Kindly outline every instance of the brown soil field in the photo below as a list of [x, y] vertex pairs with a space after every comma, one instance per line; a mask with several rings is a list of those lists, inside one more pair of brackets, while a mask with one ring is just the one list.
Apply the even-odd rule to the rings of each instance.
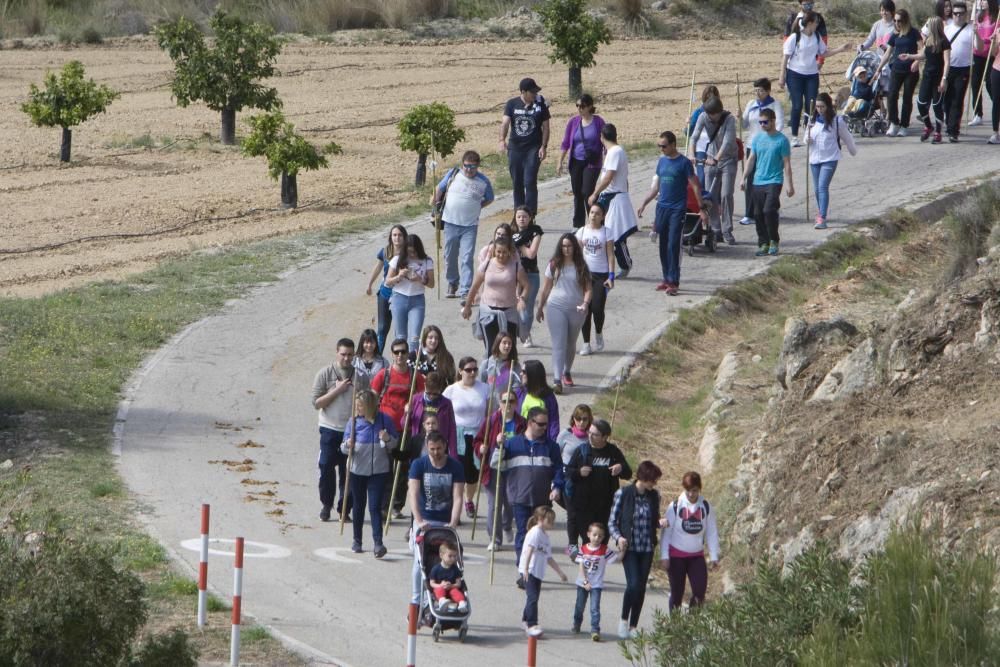
[[[463, 42], [443, 44], [386, 44], [343, 46], [304, 39], [286, 44], [278, 63], [281, 75], [273, 80], [283, 100], [285, 114], [316, 145], [337, 140], [345, 154], [331, 157], [329, 169], [299, 174], [300, 211], [279, 211], [279, 185], [270, 179], [263, 160], [243, 158], [238, 149], [217, 143], [219, 116], [202, 105], [178, 108], [170, 96], [171, 63], [152, 38], [131, 38], [95, 47], [0, 51], [0, 295], [31, 296], [98, 279], [114, 278], [151, 267], [161, 260], [202, 250], [302, 231], [328, 228], [346, 220], [389, 213], [419, 198], [412, 185], [416, 157], [397, 148], [395, 123], [413, 105], [439, 100], [454, 109], [468, 140], [457, 149], [474, 148], [484, 154], [497, 152], [496, 136], [504, 101], [515, 94], [520, 77], [533, 76], [543, 87], [553, 115], [550, 159], [556, 159], [565, 122], [574, 111], [567, 92], [565, 67], [549, 63], [545, 44], [522, 42]], [[622, 144], [653, 140], [664, 129], [678, 130], [687, 111], [692, 70], [700, 87], [709, 82], [719, 84], [726, 105], [735, 108], [736, 75], [745, 83], [760, 75], [776, 76], [780, 60], [779, 39], [726, 40], [723, 53], [717, 40], [678, 41], [620, 40], [600, 50], [596, 67], [584, 71], [584, 87], [596, 95], [600, 115], [617, 125]], [[40, 83], [46, 70], [58, 68], [72, 58], [84, 62], [88, 76], [123, 93], [107, 112], [74, 129], [73, 163], [59, 165], [59, 130], [35, 128], [20, 110], [32, 82]], [[841, 55], [829, 65], [824, 81], [837, 89], [849, 55]], [[154, 148], [134, 147], [134, 140], [149, 134]], [[749, 98], [750, 84], [743, 83], [743, 103]]]

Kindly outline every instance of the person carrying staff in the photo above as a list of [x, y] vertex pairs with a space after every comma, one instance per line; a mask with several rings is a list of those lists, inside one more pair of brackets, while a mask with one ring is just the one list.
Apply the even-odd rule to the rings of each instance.
[[[336, 344], [336, 358], [333, 363], [319, 370], [314, 379], [311, 404], [318, 414], [320, 438], [319, 469], [319, 493], [321, 504], [320, 520], [329, 522], [338, 488], [340, 497], [337, 506], [343, 507], [346, 481], [346, 457], [339, 450], [344, 437], [344, 431], [353, 409], [351, 398], [355, 376], [353, 361], [355, 354], [355, 344], [351, 338], [341, 338]], [[350, 498], [348, 498], [348, 511], [350, 511]]]

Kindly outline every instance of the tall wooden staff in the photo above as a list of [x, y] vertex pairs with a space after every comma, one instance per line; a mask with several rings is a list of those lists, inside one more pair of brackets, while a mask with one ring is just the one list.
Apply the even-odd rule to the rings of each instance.
[[[985, 82], [990, 75], [990, 70], [993, 68], [987, 67], [992, 50], [997, 30], [995, 29], [989, 40], [987, 50], [986, 61], [986, 65], [984, 65], [984, 73], [982, 78], [972, 105], [973, 115], [975, 114], [975, 109], [982, 97]], [[1000, 29], [1000, 24], [998, 24], [998, 29]]]
[[[506, 437], [504, 434], [498, 447], [498, 460], [494, 501], [493, 528], [492, 532], [494, 539], [499, 529], [499, 521], [502, 510], [502, 505], [500, 493], [501, 471]], [[496, 549], [490, 551], [490, 568], [489, 573], [490, 585], [493, 585], [494, 575], [494, 568]], [[513, 373], [513, 360], [509, 360], [509, 375], [506, 394], [509, 398], [512, 389]], [[501, 435], [504, 433], [501, 423]], [[506, 404], [503, 409], [506, 410]]]
[[[737, 71], [736, 76], [736, 90], [738, 113], [739, 114], [738, 127], [740, 144], [743, 144], [743, 108], [741, 100], [741, 90], [739, 74]], [[740, 169], [741, 177], [743, 177], [745, 170], [744, 156], [745, 156], [745, 146], [744, 148], [744, 155], [740, 156]]]
[[[435, 269], [438, 273], [437, 280], [437, 299], [441, 300], [441, 282], [440, 278], [443, 274], [441, 267], [442, 231], [443, 201], [433, 209], [433, 218], [435, 230], [436, 250]], [[432, 188], [436, 186], [436, 162], [434, 158], [434, 135], [431, 131], [431, 154]]]
[[686, 129], [685, 134], [685, 144], [683, 154], [686, 155], [689, 147], [691, 130], [690, 125], [690, 119], [693, 109], [693, 105], [695, 94], [695, 70], [692, 70], [690, 89], [688, 113], [683, 122]]
[[[418, 344], [417, 352], [413, 367], [408, 398], [404, 412], [404, 417], [403, 430], [400, 443], [400, 454], [405, 453], [410, 431], [409, 423], [410, 415], [410, 407], [415, 390], [420, 356], [422, 349]], [[384, 535], [387, 535], [392, 518], [391, 506], [394, 501], [398, 486], [400, 469], [403, 461], [396, 461], [394, 468], [393, 483], [390, 498], [390, 511], [385, 523]], [[388, 383], [391, 375], [391, 366], [385, 376], [385, 382]]]
[[805, 129], [806, 145], [806, 150], [805, 205], [806, 221], [809, 222], [809, 193], [810, 173], [811, 169], [809, 159], [811, 143], [810, 138], [810, 129], [814, 120], [815, 100], [810, 103], [809, 115]]
[[621, 386], [624, 381], [625, 370], [623, 367], [620, 372], [616, 390], [610, 422], [610, 425], [613, 430]]
[[346, 517], [347, 505], [347, 501], [350, 494], [349, 484], [351, 472], [351, 465], [356, 437], [357, 428], [355, 407], [357, 390], [356, 379], [356, 369], [351, 376], [352, 387], [350, 408], [351, 422], [351, 437], [349, 442], [348, 455], [345, 472], [346, 479], [344, 482], [345, 486], [340, 515], [340, 525], [339, 529], [340, 535], [343, 535]]
[[[486, 428], [484, 441], [487, 445], [490, 441], [490, 428], [492, 405], [495, 392], [496, 376], [493, 385], [490, 390], [486, 410]], [[481, 494], [482, 492], [482, 485], [481, 481], [477, 488], [475, 502], [475, 507], [471, 535], [471, 539], [475, 540]], [[481, 471], [485, 462], [481, 461]]]

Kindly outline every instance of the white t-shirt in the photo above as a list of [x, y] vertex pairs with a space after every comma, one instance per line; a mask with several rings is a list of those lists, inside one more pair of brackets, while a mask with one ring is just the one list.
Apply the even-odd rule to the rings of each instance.
[[609, 149], [606, 153], [603, 164], [601, 174], [602, 178], [607, 171], [615, 170], [615, 175], [608, 187], [605, 190], [609, 192], [628, 192], [628, 174], [629, 168], [628, 159], [623, 148], [616, 145]]
[[[416, 259], [412, 260], [407, 260], [407, 267], [417, 274], [419, 280], [413, 281], [407, 278], [403, 278], [397, 284], [392, 287], [393, 291], [406, 296], [416, 296], [424, 293], [425, 289], [422, 279], [435, 267], [432, 258], [428, 258], [423, 260]], [[390, 260], [390, 271], [396, 268], [401, 255], [397, 255]]]
[[585, 261], [591, 273], [608, 273], [610, 269], [607, 255], [606, 244], [611, 240], [607, 228], [603, 226], [598, 229], [593, 229], [587, 225], [577, 230], [576, 235], [581, 244]]
[[468, 429], [478, 429], [484, 420], [486, 404], [489, 396], [489, 385], [477, 379], [475, 384], [471, 387], [466, 387], [460, 382], [453, 383], [444, 390], [443, 395], [451, 400], [455, 419], [456, 425]]
[[603, 545], [595, 550], [588, 544], [583, 544], [575, 560], [582, 565], [586, 577], [586, 581], [578, 574], [575, 585], [582, 587], [589, 581], [592, 589], [602, 589], [607, 565], [618, 560], [619, 554]]
[[445, 222], [459, 226], [472, 226], [478, 224], [483, 202], [490, 184], [486, 177], [477, 173], [475, 178], [469, 178], [460, 172], [452, 180], [448, 188], [442, 217]]
[[519, 572], [525, 576], [532, 575], [539, 579], [544, 579], [548, 560], [551, 556], [551, 547], [549, 537], [539, 524], [528, 530], [522, 549], [522, 555], [526, 553], [528, 546], [533, 547], [533, 551], [527, 563], [519, 562]]
[[968, 23], [961, 28], [953, 23], [945, 26], [944, 31], [945, 35], [951, 44], [950, 67], [954, 68], [963, 67], [970, 67], [972, 64], [972, 60], [975, 31], [974, 26]]
[[802, 34], [798, 38], [794, 32], [784, 41], [783, 54], [789, 57], [787, 64], [788, 69], [802, 75], [808, 75], [819, 74], [819, 65], [816, 57], [827, 52], [827, 46], [817, 34], [810, 35]]

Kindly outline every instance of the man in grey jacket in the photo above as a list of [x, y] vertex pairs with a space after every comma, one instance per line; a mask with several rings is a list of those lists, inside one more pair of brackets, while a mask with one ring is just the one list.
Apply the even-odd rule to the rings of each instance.
[[[355, 371], [353, 364], [355, 345], [352, 339], [343, 338], [337, 342], [335, 362], [319, 370], [314, 379], [312, 398], [312, 407], [317, 410], [320, 436], [319, 471], [319, 493], [322, 506], [319, 519], [329, 521], [338, 488], [340, 499], [337, 503], [338, 509], [343, 505], [346, 477], [346, 457], [340, 450], [345, 428], [352, 412], [351, 400]], [[349, 497], [347, 511], [352, 510]]]
[[706, 190], [710, 193], [713, 205], [710, 210], [710, 218], [712, 229], [718, 241], [724, 240], [730, 245], [736, 245], [732, 220], [737, 170], [739, 158], [736, 131], [736, 118], [723, 108], [722, 102], [716, 97], [711, 97], [703, 104], [704, 112], [698, 118], [692, 136], [699, 136], [700, 132], [705, 131], [709, 139], [705, 164], [705, 176]]

